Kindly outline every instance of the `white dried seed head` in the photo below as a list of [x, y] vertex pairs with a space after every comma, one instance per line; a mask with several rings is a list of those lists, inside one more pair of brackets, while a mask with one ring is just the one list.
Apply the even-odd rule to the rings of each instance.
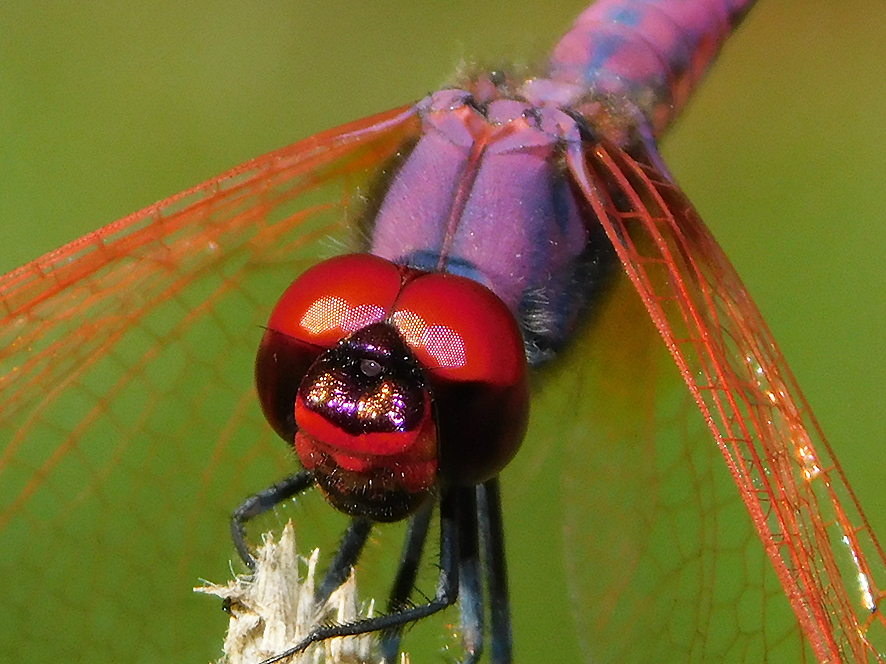
[[[266, 534], [257, 553], [257, 566], [254, 574], [239, 576], [224, 586], [209, 584], [194, 590], [229, 600], [231, 617], [220, 664], [257, 664], [298, 644], [318, 624], [331, 622], [342, 623], [373, 616], [373, 602], [361, 606], [358, 599], [356, 578], [354, 572], [330, 597], [323, 607], [314, 605], [315, 577], [320, 552], [316, 549], [306, 561], [297, 555], [294, 530], [290, 521], [284, 528], [278, 541]], [[382, 662], [377, 647], [377, 634], [371, 633], [363, 635], [334, 638], [313, 645], [304, 652], [288, 660], [293, 664], [376, 664]], [[299, 571], [300, 564], [306, 570], [303, 578]], [[400, 662], [408, 664], [408, 658], [403, 656]]]

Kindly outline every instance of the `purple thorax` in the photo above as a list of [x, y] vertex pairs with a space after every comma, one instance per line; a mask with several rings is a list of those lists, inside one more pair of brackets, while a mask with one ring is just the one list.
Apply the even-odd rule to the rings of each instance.
[[553, 51], [547, 78], [514, 81], [498, 76], [480, 76], [460, 89], [439, 91], [417, 104], [414, 110], [422, 120], [422, 135], [392, 176], [374, 223], [370, 251], [378, 256], [423, 270], [452, 272], [475, 279], [490, 288], [509, 306], [521, 324], [531, 361], [541, 361], [566, 340], [583, 311], [592, 304], [614, 261], [610, 245], [588, 209], [563, 159], [600, 135], [628, 150], [640, 144], [647, 159], [666, 173], [654, 143], [682, 106], [725, 39], [752, 3], [747, 0], [732, 3], [697, 0], [602, 0], [585, 11]]

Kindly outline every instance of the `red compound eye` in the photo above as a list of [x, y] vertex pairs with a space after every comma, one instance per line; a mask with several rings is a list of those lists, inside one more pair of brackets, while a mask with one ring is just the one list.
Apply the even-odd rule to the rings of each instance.
[[322, 348], [329, 348], [345, 337], [362, 328], [385, 319], [400, 291], [402, 282], [400, 268], [385, 260], [371, 255], [355, 254], [329, 259], [307, 270], [281, 296], [268, 322], [268, 328]]
[[307, 270], [286, 289], [272, 312], [257, 354], [256, 365], [256, 384], [263, 412], [277, 433], [289, 443], [293, 442], [296, 429], [294, 414], [295, 395], [308, 367], [321, 353], [354, 332], [386, 317], [401, 288], [401, 269], [389, 262], [371, 255], [355, 254], [329, 259]]
[[518, 382], [526, 371], [525, 352], [521, 335], [512, 315], [502, 301], [489, 290], [473, 280], [450, 274], [433, 273], [421, 275], [405, 285], [395, 304], [391, 319], [415, 354], [419, 362], [434, 375], [446, 380], [464, 382], [481, 382], [497, 385], [509, 385]]
[[312, 471], [331, 503], [343, 511], [380, 520], [396, 520], [410, 514], [425, 500], [440, 477], [450, 483], [472, 485], [493, 477], [510, 461], [522, 441], [528, 415], [527, 369], [521, 334], [510, 311], [498, 297], [477, 282], [456, 275], [420, 272], [368, 255], [351, 255], [328, 260], [305, 272], [287, 289], [273, 311], [256, 362], [257, 385], [264, 413], [280, 435], [295, 447], [304, 466]]
[[390, 317], [419, 362], [427, 371], [437, 411], [440, 441], [440, 472], [449, 482], [470, 485], [484, 481], [498, 474], [515, 455], [525, 434], [529, 405], [526, 357], [521, 333], [512, 314], [498, 297], [482, 285], [469, 279], [451, 274], [433, 273], [419, 276], [405, 285]]

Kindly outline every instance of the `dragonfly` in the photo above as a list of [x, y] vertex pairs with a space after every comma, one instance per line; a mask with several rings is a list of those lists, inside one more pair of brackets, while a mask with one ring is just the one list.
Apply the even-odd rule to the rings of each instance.
[[[82, 510], [96, 509], [94, 497], [108, 497], [116, 495], [130, 496], [130, 503], [140, 504], [133, 492], [121, 491], [120, 495], [113, 492], [119, 488], [112, 484], [114, 478], [118, 477], [115, 473], [117, 468], [126, 468], [137, 459], [142, 460], [151, 456], [142, 449], [138, 450], [136, 444], [130, 444], [128, 448], [122, 445], [112, 447], [116, 453], [110, 458], [98, 452], [102, 450], [90, 450], [81, 441], [86, 440], [81, 437], [72, 440], [67, 446], [49, 447], [56, 452], [56, 458], [67, 464], [66, 469], [75, 464], [84, 476], [91, 480], [81, 485], [79, 493], [60, 501], [56, 507], [62, 511], [60, 513], [51, 515], [54, 520], [38, 518], [37, 503], [25, 503], [27, 513], [35, 515], [32, 519], [32, 523], [36, 523], [38, 532], [41, 527], [46, 528], [50, 527], [55, 528], [59, 520], [68, 519], [73, 513], [78, 519], [72, 523], [68, 521], [71, 525], [83, 522], [84, 518]], [[106, 426], [109, 431], [116, 429], [122, 431], [120, 420], [122, 413], [114, 411], [111, 401], [99, 399], [95, 401], [95, 394], [91, 393], [89, 383], [85, 381], [82, 385], [78, 385], [76, 390], [71, 390], [71, 383], [59, 385], [54, 388], [53, 392], [42, 397], [52, 404], [59, 404], [58, 419], [51, 419], [42, 413], [28, 421], [28, 426], [34, 427], [34, 423], [42, 420], [42, 424], [46, 428], [37, 432], [38, 436], [42, 435], [45, 440], [57, 439], [58, 432], [77, 434], [77, 422], [81, 423], [80, 428], [84, 430], [93, 427], [100, 431], [99, 427]], [[313, 261], [314, 257], [301, 257], [297, 252], [298, 246], [289, 248], [296, 250], [287, 252], [281, 248], [269, 249], [262, 255], [262, 259], [256, 263], [260, 266], [265, 266], [277, 263], [286, 263], [286, 268], [289, 272], [290, 279], [294, 264], [307, 264]], [[150, 359], [147, 355], [139, 355], [138, 347], [127, 346], [119, 343], [115, 348], [118, 353], [101, 353], [96, 351], [98, 357], [94, 354], [89, 356], [91, 362], [100, 362], [103, 358], [112, 364], [127, 366], [127, 363], [133, 361], [133, 357], [141, 357], [145, 360]], [[23, 478], [32, 480], [32, 485], [49, 487], [49, 493], [62, 494], [64, 485], [57, 483], [55, 478], [48, 479], [35, 473], [35, 474]], [[164, 377], [161, 373], [153, 376], [151, 367], [156, 365], [156, 361], [149, 364], [143, 360], [137, 370], [140, 374], [138, 380], [155, 387], [150, 381], [162, 381]], [[249, 436], [255, 444], [253, 459], [263, 454], [269, 455], [270, 458], [274, 458], [276, 448], [268, 441], [266, 451], [261, 449], [262, 444], [260, 440], [256, 442], [258, 435]], [[164, 437], [161, 432], [153, 429], [158, 428], [164, 428], [158, 423], [137, 422], [133, 426], [143, 427], [146, 432], [150, 433], [153, 440], [163, 441]], [[126, 390], [115, 394], [114, 399], [120, 399], [118, 409], [133, 408], [138, 409], [138, 401], [125, 403], [126, 399], [136, 399], [135, 395], [130, 395]], [[85, 418], [82, 409], [77, 408], [80, 399], [88, 401], [93, 398], [92, 403], [102, 406], [97, 413], [93, 407], [91, 414], [92, 419]], [[120, 534], [105, 530], [104, 538], [115, 546], [120, 546]], [[62, 605], [72, 602], [71, 606], [83, 606], [76, 603], [76, 593], [69, 593], [65, 595], [52, 596], [54, 598], [63, 597]], [[121, 579], [127, 579], [141, 582], [144, 570], [134, 574], [130, 571], [126, 574], [121, 574]], [[200, 510], [207, 506], [193, 503], [189, 514], [194, 520], [201, 516]], [[16, 465], [23, 473], [27, 473], [31, 468], [27, 459], [19, 458]], [[129, 526], [134, 524], [118, 517], [117, 525], [121, 530], [121, 534], [126, 534]], [[157, 477], [161, 482], [161, 486], [178, 486], [176, 478]], [[186, 358], [188, 366], [192, 368], [201, 364], [200, 357], [187, 355]], [[208, 468], [209, 464], [204, 455], [194, 462], [196, 468]], [[224, 341], [225, 353], [230, 347], [239, 345], [232, 338], [226, 337]], [[221, 455], [230, 454], [223, 445], [221, 444], [211, 449]], [[155, 337], [163, 330], [159, 329], [142, 328], [150, 336]], [[198, 272], [189, 277], [195, 283], [206, 277]], [[165, 366], [169, 366], [176, 361], [183, 363], [182, 357], [175, 359], [176, 352], [172, 351], [172, 358]], [[115, 284], [104, 284], [110, 288], [121, 290], [125, 287], [125, 283]], [[118, 602], [123, 600], [115, 600], [113, 593], [104, 595], [108, 603]], [[217, 472], [218, 468], [225, 468], [220, 458], [217, 465], [212, 466], [213, 475]], [[141, 591], [144, 596], [151, 596], [151, 591], [135, 587], [134, 591]], [[185, 299], [178, 303], [181, 309], [186, 309], [190, 302]], [[297, 238], [302, 238], [302, 233], [306, 232], [304, 224], [298, 228]], [[93, 518], [104, 521], [107, 516], [98, 516], [99, 512], [93, 512]], [[236, 493], [236, 489], [241, 487], [232, 486], [230, 482], [226, 490]], [[255, 329], [264, 323], [258, 322], [253, 325], [253, 341], [255, 341]], [[188, 256], [193, 247], [183, 246], [181, 248]], [[152, 273], [156, 274], [161, 265], [155, 263], [152, 267]], [[234, 417], [228, 420], [232, 426], [236, 426], [237, 421]], [[38, 500], [39, 496], [35, 498], [30, 497], [34, 494], [26, 494], [27, 500]], [[142, 466], [147, 475], [152, 475], [148, 467]], [[127, 474], [131, 481], [134, 470], [130, 469]], [[88, 335], [91, 328], [83, 327], [84, 334]], [[349, 190], [356, 190], [358, 184], [351, 184]], [[68, 475], [68, 480], [72, 483], [76, 483], [76, 479]], [[99, 637], [93, 633], [90, 637], [97, 642]], [[217, 247], [208, 247], [211, 253], [215, 253]], [[173, 205], [185, 205], [184, 201], [180, 199], [180, 203], [173, 203]], [[68, 361], [73, 363], [77, 358], [68, 357]], [[107, 510], [110, 506], [105, 498], [106, 502], [103, 506]], [[150, 299], [148, 294], [141, 294], [142, 298]], [[51, 570], [51, 566], [47, 565], [41, 569]], [[161, 572], [152, 566], [151, 570], [156, 573]], [[135, 562], [132, 569], [139, 570], [138, 566]], [[10, 600], [15, 606], [15, 599], [12, 595]], [[41, 466], [51, 471], [52, 466]], [[14, 539], [10, 538], [5, 541], [15, 543]], [[220, 291], [224, 291], [224, 287], [216, 286]], [[163, 351], [159, 351], [159, 357], [163, 358]], [[96, 458], [91, 458], [89, 454], [97, 454]], [[89, 605], [98, 604], [91, 599]], [[47, 337], [48, 342], [58, 341]], [[110, 443], [105, 442], [105, 452]], [[6, 531], [14, 536], [16, 531]], [[215, 440], [216, 443], [223, 437], [219, 436]], [[203, 339], [207, 335], [201, 334], [199, 338]], [[179, 265], [176, 261], [167, 264]], [[266, 295], [272, 300], [275, 295]], [[66, 367], [62, 367], [56, 370], [63, 371]], [[163, 448], [159, 447], [156, 452], [161, 452]], [[107, 571], [113, 572], [113, 566], [109, 570], [106, 566]], [[194, 314], [195, 319], [199, 317], [199, 313]], [[207, 497], [204, 501], [215, 500]], [[312, 188], [311, 192], [316, 192], [317, 188]], [[262, 315], [267, 316], [267, 308]], [[32, 427], [30, 431], [32, 435], [35, 431]], [[126, 433], [124, 439], [132, 434]], [[189, 544], [194, 542], [193, 535]], [[57, 436], [53, 439], [53, 430]], [[185, 464], [187, 460], [183, 459], [181, 463]], [[224, 477], [218, 480], [224, 483]], [[229, 432], [228, 436], [237, 435]], [[297, 243], [305, 241], [297, 239]], [[118, 376], [117, 384], [121, 384]], [[129, 537], [137, 537], [130, 533]], [[244, 287], [243, 292], [249, 292]], [[87, 295], [84, 291], [80, 295]], [[133, 353], [132, 357], [126, 353]], [[75, 537], [72, 533], [68, 537]], [[56, 356], [61, 354], [55, 351]], [[213, 320], [213, 325], [218, 324]], [[155, 485], [154, 492], [158, 489]], [[143, 406], [141, 412], [145, 412]], [[136, 431], [133, 427], [130, 431]], [[162, 475], [158, 471], [157, 476]], [[247, 492], [241, 491], [241, 495]], [[153, 495], [149, 492], [145, 495]], [[87, 592], [87, 596], [93, 597]], [[74, 471], [68, 470], [69, 474]], [[250, 323], [246, 323], [247, 328]], [[178, 434], [179, 439], [182, 434]], [[192, 348], [191, 353], [195, 352]], [[154, 593], [158, 592], [155, 588]], [[174, 257], [170, 256], [170, 260]], [[125, 276], [121, 274], [117, 276]]]

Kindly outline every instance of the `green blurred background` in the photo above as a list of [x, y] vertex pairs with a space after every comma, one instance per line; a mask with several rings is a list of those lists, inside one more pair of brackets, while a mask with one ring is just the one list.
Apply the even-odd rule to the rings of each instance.
[[[0, 272], [6, 271], [65, 242], [253, 157], [326, 128], [416, 99], [447, 82], [464, 60], [496, 66], [507, 61], [538, 61], [585, 4], [582, 0], [557, 3], [457, 2], [433, 6], [412, 2], [164, 3], [4, 3], [0, 11]], [[886, 536], [886, 500], [881, 481], [886, 463], [884, 394], [886, 390], [886, 95], [886, 5], [880, 0], [761, 0], [664, 146], [668, 163], [736, 265], [770, 325], [881, 538]], [[532, 511], [541, 515], [560, 495], [557, 487], [538, 487]], [[550, 637], [542, 628], [534, 638], [541, 653]]]

